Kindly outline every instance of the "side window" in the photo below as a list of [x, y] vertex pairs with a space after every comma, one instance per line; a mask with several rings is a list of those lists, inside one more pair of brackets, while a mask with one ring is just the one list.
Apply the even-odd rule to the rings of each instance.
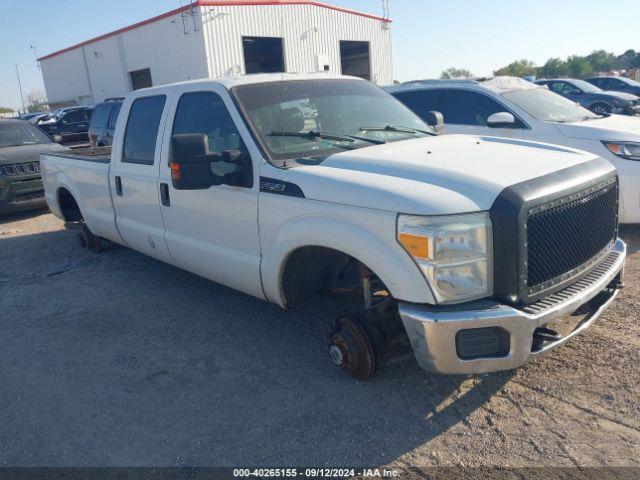
[[208, 135], [209, 149], [212, 153], [221, 153], [227, 150], [240, 150], [246, 153], [246, 148], [241, 139], [237, 129], [222, 99], [214, 92], [192, 92], [183, 94], [179, 101], [175, 115], [172, 134], [200, 133]]
[[156, 96], [143, 97], [135, 100], [132, 105], [128, 116], [124, 139], [123, 155], [122, 162], [149, 165], [153, 165], [154, 161], [155, 149], [161, 117], [166, 99], [165, 95], [158, 95]]
[[[419, 116], [423, 119], [426, 119], [427, 113], [430, 111], [437, 111], [446, 116], [443, 91], [441, 90], [431, 89], [433, 90], [422, 90], [402, 92], [397, 95], [397, 98]], [[445, 116], [445, 122], [448, 120]]]
[[507, 109], [492, 99], [482, 94], [470, 91], [449, 89], [446, 94], [446, 113], [445, 122], [452, 124], [465, 125], [486, 126], [488, 117], [494, 113], [506, 111]]
[[112, 129], [114, 129], [117, 121], [118, 116], [122, 106], [122, 103], [118, 103], [113, 106], [113, 107], [110, 114], [109, 119], [107, 126], [107, 128]]
[[85, 121], [85, 118], [82, 110], [74, 110], [67, 113], [63, 116], [63, 122], [66, 123], [77, 123]]
[[93, 113], [93, 109], [85, 109], [83, 113], [85, 117], [86, 121], [90, 121], [92, 117]]
[[618, 90], [623, 90], [627, 88], [628, 84], [620, 80], [616, 79], [611, 79], [609, 80], [610, 84], [610, 87], [615, 89]]
[[91, 121], [91, 125], [94, 127], [101, 128], [105, 126], [107, 122], [108, 116], [110, 112], [110, 104], [99, 104], [94, 109]]

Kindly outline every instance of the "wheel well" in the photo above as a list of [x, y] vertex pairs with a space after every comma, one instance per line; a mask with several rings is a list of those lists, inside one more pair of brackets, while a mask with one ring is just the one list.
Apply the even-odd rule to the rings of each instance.
[[58, 191], [58, 203], [63, 216], [65, 221], [68, 222], [81, 221], [83, 218], [79, 207], [75, 199], [71, 193], [65, 188], [60, 188]]
[[337, 250], [329, 248], [316, 246], [309, 246], [299, 248], [290, 254], [285, 264], [282, 277], [282, 288], [285, 300], [285, 305], [290, 308], [309, 302], [317, 294], [331, 296], [342, 301], [362, 303], [365, 307], [374, 290], [388, 292], [386, 288], [372, 270], [353, 257]]

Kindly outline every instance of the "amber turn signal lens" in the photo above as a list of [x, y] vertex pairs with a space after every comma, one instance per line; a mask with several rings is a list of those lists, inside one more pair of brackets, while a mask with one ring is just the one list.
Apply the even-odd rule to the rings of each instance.
[[429, 259], [429, 247], [428, 238], [423, 236], [414, 235], [406, 233], [399, 233], [399, 241], [403, 246], [414, 258]]

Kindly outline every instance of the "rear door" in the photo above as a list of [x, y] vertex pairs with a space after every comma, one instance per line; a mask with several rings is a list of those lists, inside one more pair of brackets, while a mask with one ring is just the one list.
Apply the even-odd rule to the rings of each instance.
[[[515, 138], [524, 138], [524, 123], [512, 112], [508, 108], [489, 96], [479, 92], [459, 89], [445, 89], [445, 108], [443, 113], [445, 124], [445, 133], [452, 133], [482, 135]], [[516, 119], [515, 128], [493, 128], [488, 126], [487, 121], [488, 117], [497, 112], [505, 112], [512, 113]]]
[[120, 233], [129, 247], [164, 261], [172, 262], [164, 237], [164, 227], [160, 210], [158, 186], [158, 178], [162, 144], [162, 135], [172, 90], [168, 88], [127, 99], [122, 109], [123, 119], [118, 125], [117, 142], [113, 145], [112, 154], [113, 167], [110, 173], [111, 189], [117, 216], [116, 221]]
[[[166, 128], [160, 168], [159, 190], [166, 189], [161, 209], [166, 231], [166, 241], [176, 265], [215, 281], [252, 295], [263, 298], [260, 276], [260, 251], [258, 225], [258, 175], [259, 155], [254, 147], [255, 152], [249, 152], [247, 145], [253, 145], [247, 130], [224, 87], [217, 84], [185, 84], [177, 87]], [[239, 151], [248, 158], [253, 158], [252, 167], [253, 183], [251, 187], [216, 185], [204, 189], [178, 190], [173, 187], [169, 165], [171, 158], [171, 138], [172, 134], [204, 134], [208, 136], [209, 152], [221, 153], [227, 150]], [[225, 166], [213, 163], [210, 170], [215, 173]]]

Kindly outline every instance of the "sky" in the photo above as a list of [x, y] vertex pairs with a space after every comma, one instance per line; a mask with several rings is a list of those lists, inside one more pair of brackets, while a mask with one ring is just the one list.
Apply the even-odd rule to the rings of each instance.
[[[517, 59], [526, 58], [542, 65], [549, 57], [565, 57], [572, 54], [585, 55], [596, 49], [603, 49], [619, 54], [631, 48], [640, 51], [640, 32], [636, 23], [640, 15], [640, 0], [465, 0], [390, 0], [390, 11], [393, 22], [393, 56], [394, 78], [400, 81], [422, 78], [438, 77], [442, 70], [450, 67], [465, 68], [480, 76], [489, 75], [495, 70]], [[21, 105], [15, 64], [18, 65], [24, 96], [34, 89], [45, 90], [32, 45], [40, 56], [179, 7], [180, 0], [0, 0], [0, 106], [15, 108]], [[323, 0], [328, 3], [378, 15], [382, 15], [382, 0]]]

